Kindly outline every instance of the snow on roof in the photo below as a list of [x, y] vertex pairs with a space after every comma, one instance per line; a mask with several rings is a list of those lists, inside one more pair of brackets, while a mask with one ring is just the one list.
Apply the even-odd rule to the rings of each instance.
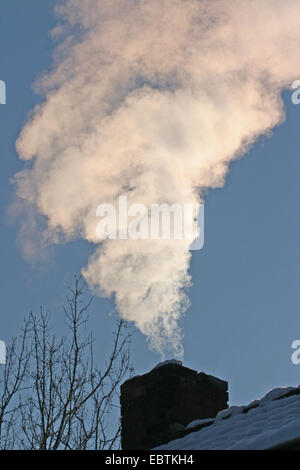
[[203, 419], [195, 420], [188, 424], [185, 428], [185, 430], [191, 429], [200, 425], [209, 423], [213, 423], [214, 419], [213, 418], [209, 418], [207, 419]]
[[[220, 412], [210, 425], [199, 431], [191, 432], [183, 438], [172, 441], [155, 449], [172, 450], [207, 450], [214, 449], [257, 450], [266, 449], [300, 437], [300, 386], [296, 387], [277, 388], [268, 393], [260, 400], [256, 400], [252, 402], [247, 406], [232, 406], [226, 410]], [[186, 429], [195, 425], [191, 426], [189, 425]]]

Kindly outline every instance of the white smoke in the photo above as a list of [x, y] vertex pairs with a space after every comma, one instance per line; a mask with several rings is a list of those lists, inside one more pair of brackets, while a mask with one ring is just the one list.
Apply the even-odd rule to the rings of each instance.
[[98, 246], [83, 272], [90, 286], [95, 288], [103, 295], [114, 295], [118, 311], [122, 317], [133, 322], [149, 338], [151, 346], [160, 351], [170, 346], [179, 357], [182, 353], [179, 320], [188, 304], [185, 292], [190, 283], [189, 269], [190, 255], [188, 243], [184, 241], [157, 241], [107, 240], [99, 245], [96, 235], [96, 207], [102, 203], [117, 203], [119, 195], [128, 195], [130, 203], [199, 203], [204, 189], [223, 186], [230, 161], [242, 155], [258, 136], [266, 133], [283, 120], [284, 114], [281, 93], [300, 74], [300, 2], [295, 0], [67, 0], [56, 10], [61, 19], [54, 33], [66, 38], [56, 50], [53, 70], [37, 82], [37, 90], [45, 95], [45, 101], [34, 110], [17, 141], [17, 149], [21, 158], [32, 163], [15, 176], [18, 195], [48, 220], [47, 237], [56, 243], [61, 234], [65, 242], [79, 235]]

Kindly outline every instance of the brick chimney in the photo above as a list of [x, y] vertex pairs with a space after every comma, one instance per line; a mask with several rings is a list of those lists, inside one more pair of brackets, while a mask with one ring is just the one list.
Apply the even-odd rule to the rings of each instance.
[[186, 434], [185, 427], [191, 422], [199, 419], [214, 418], [218, 412], [228, 407], [228, 383], [212, 376], [183, 367], [179, 361], [166, 361], [143, 376], [137, 376], [125, 382], [121, 387], [121, 420], [122, 430], [121, 437], [123, 450], [133, 450], [150, 449], [168, 442]]

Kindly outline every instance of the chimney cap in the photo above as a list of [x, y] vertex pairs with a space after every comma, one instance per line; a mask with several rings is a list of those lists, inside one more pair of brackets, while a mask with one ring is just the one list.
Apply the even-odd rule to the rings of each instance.
[[182, 362], [182, 361], [174, 359], [169, 359], [171, 360], [167, 360], [159, 363], [151, 370], [155, 370], [157, 369], [165, 366], [169, 364], [177, 365], [178, 366], [183, 367]]
[[130, 378], [125, 381], [121, 386], [121, 390], [135, 389], [140, 384], [152, 383], [159, 377], [170, 375], [175, 375], [178, 377], [183, 377], [191, 379], [196, 381], [199, 383], [205, 383], [221, 389], [228, 390], [228, 382], [203, 372], [198, 372], [195, 370], [183, 366], [181, 361], [173, 360], [169, 360], [158, 364], [152, 369], [147, 373], [143, 375], [137, 375]]

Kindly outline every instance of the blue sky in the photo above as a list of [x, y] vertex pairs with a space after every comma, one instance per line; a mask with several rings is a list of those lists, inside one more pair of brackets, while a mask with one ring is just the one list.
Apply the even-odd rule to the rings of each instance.
[[[231, 164], [230, 171], [224, 188], [211, 191], [207, 194], [205, 214], [205, 245], [203, 250], [193, 252], [191, 268], [193, 286], [190, 290], [191, 305], [182, 322], [184, 333], [185, 365], [212, 374], [229, 381], [231, 404], [242, 404], [259, 397], [275, 386], [299, 384], [299, 367], [291, 363], [291, 342], [300, 338], [299, 286], [300, 278], [299, 217], [299, 187], [300, 161], [298, 153], [298, 139], [300, 124], [300, 106], [291, 105], [291, 93], [287, 91], [284, 95], [287, 117], [286, 122], [274, 130], [273, 135], [261, 138], [244, 158]], [[52, 11], [53, 1], [43, 0], [11, 0], [2, 3], [0, 13], [0, 79], [7, 83], [7, 104], [0, 107], [0, 141], [1, 163], [0, 179], [1, 229], [0, 235], [1, 257], [0, 271], [1, 303], [0, 339], [8, 341], [11, 336], [17, 334], [25, 314], [32, 310], [37, 311], [40, 305], [47, 307], [53, 314], [57, 328], [62, 326], [62, 306], [67, 286], [71, 284], [73, 277], [85, 264], [93, 249], [85, 242], [79, 241], [50, 249], [47, 259], [31, 264], [23, 260], [17, 244], [18, 226], [8, 224], [6, 213], [14, 194], [10, 179], [23, 165], [18, 159], [14, 146], [15, 141], [28, 113], [39, 99], [32, 91], [32, 84], [37, 76], [51, 65], [51, 56], [54, 45], [48, 33], [55, 23]], [[91, 322], [97, 341], [97, 353], [101, 358], [110, 348], [112, 327], [116, 319], [111, 300], [96, 299], [91, 310]], [[138, 331], [133, 342], [133, 361], [137, 373], [144, 373], [161, 359], [148, 349], [145, 339]]]

